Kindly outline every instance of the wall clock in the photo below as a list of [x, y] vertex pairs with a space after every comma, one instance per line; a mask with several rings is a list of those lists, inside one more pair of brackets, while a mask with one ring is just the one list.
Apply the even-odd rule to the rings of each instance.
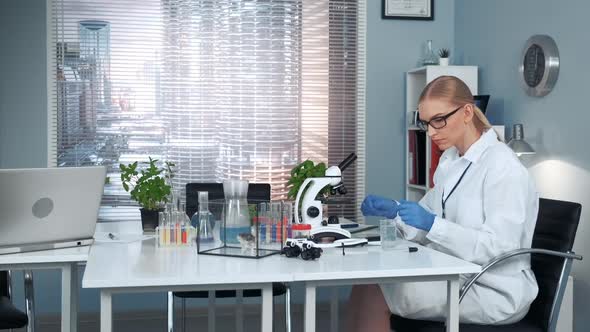
[[544, 35], [535, 35], [528, 39], [523, 50], [519, 69], [521, 80], [521, 84], [528, 95], [532, 96], [541, 97], [546, 95], [552, 90], [556, 83], [558, 78], [560, 62], [558, 49], [556, 43], [550, 36]]

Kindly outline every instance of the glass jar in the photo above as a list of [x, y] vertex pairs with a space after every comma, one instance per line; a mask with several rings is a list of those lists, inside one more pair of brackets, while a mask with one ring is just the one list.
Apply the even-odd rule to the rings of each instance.
[[311, 235], [311, 225], [309, 224], [293, 224], [291, 228], [292, 230], [292, 234], [293, 238], [309, 238]]

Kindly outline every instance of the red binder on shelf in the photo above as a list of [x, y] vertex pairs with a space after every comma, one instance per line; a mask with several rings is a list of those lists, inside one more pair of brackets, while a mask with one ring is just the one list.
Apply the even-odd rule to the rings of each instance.
[[443, 151], [440, 150], [437, 145], [432, 142], [431, 143], [431, 163], [429, 171], [429, 184], [430, 188], [434, 187], [433, 177]]
[[415, 157], [416, 164], [415, 170], [416, 168], [417, 185], [426, 186], [426, 184], [428, 173], [428, 166], [426, 162], [426, 157], [428, 152], [427, 147], [426, 140], [428, 139], [426, 133], [421, 131], [414, 131], [416, 136], [416, 159]]

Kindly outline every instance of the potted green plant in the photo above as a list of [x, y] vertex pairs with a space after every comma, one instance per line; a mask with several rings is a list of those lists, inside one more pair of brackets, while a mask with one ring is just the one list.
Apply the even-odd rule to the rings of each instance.
[[438, 51], [439, 56], [439, 64], [442, 66], [448, 66], [449, 64], [450, 50], [447, 48], [443, 48]]
[[157, 165], [158, 160], [149, 157], [149, 160], [146, 167], [138, 169], [139, 164], [137, 161], [128, 165], [120, 164], [121, 178], [123, 187], [140, 206], [142, 224], [143, 230], [153, 231], [158, 224], [158, 212], [163, 211], [165, 204], [170, 201], [171, 187], [169, 184], [170, 180], [173, 176], [173, 170], [174, 164], [166, 161], [162, 167]]
[[[324, 177], [327, 168], [325, 163], [321, 162], [317, 164], [310, 160], [307, 160], [294, 167], [291, 171], [291, 176], [287, 184], [290, 188], [288, 195], [288, 199], [296, 199], [297, 193], [305, 180], [309, 177]], [[330, 186], [327, 186], [321, 191], [319, 195], [324, 197], [328, 195], [330, 191]]]

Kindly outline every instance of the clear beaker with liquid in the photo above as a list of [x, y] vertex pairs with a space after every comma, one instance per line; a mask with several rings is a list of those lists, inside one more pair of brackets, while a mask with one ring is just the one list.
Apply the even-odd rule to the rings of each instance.
[[397, 228], [396, 219], [381, 219], [380, 222], [380, 237], [381, 245], [382, 249], [387, 250], [397, 248], [400, 243], [398, 240], [398, 235], [399, 231]]
[[249, 184], [247, 180], [228, 180], [223, 183], [225, 201], [224, 212], [224, 222], [225, 230], [223, 230], [224, 237], [222, 240], [227, 244], [239, 244], [240, 235], [251, 234], [251, 219], [247, 200], [248, 186]]

